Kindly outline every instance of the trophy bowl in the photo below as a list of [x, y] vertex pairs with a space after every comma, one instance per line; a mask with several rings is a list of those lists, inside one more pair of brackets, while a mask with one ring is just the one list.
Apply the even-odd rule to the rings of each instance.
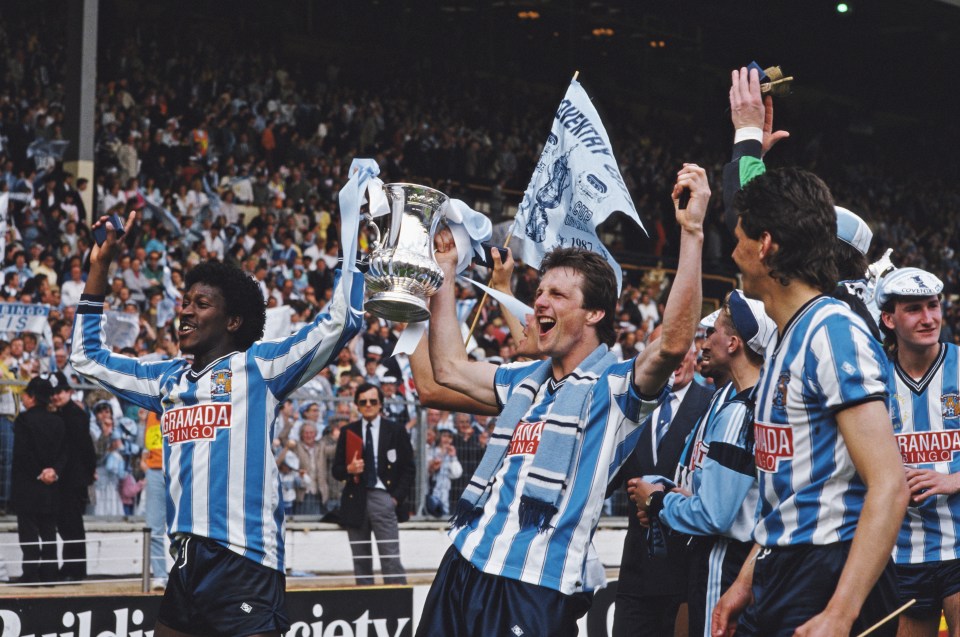
[[438, 291], [444, 280], [443, 273], [433, 257], [433, 239], [442, 217], [441, 209], [449, 198], [438, 190], [419, 185], [404, 183], [393, 183], [382, 186], [389, 204], [390, 212], [371, 221], [378, 235], [372, 247], [368, 271], [365, 276], [366, 288], [365, 309], [378, 317], [395, 322], [417, 322], [430, 318], [427, 299]]

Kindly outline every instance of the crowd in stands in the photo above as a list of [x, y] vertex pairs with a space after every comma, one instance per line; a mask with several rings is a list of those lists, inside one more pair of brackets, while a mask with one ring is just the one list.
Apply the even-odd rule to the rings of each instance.
[[[383, 181], [426, 181], [462, 197], [470, 184], [480, 186], [495, 222], [506, 208], [515, 206], [538, 157], [552, 115], [523, 100], [496, 99], [483, 81], [449, 92], [440, 84], [428, 93], [399, 82], [376, 91], [353, 85], [333, 60], [320, 77], [305, 75], [296, 65], [255, 49], [224, 51], [203, 44], [172, 51], [164, 42], [123, 40], [105, 58], [97, 81], [95, 122], [96, 170], [92, 183], [74, 178], [56, 159], [41, 165], [27, 154], [32, 143], [64, 140], [65, 43], [32, 26], [0, 26], [0, 189], [9, 195], [0, 301], [49, 305], [49, 331], [0, 334], [0, 374], [4, 381], [25, 381], [39, 373], [60, 370], [77, 383], [68, 363], [71, 327], [83, 285], [85, 257], [92, 244], [89, 221], [141, 196], [146, 204], [143, 217], [127, 234], [128, 252], [117, 263], [107, 301], [117, 328], [116, 349], [133, 356], [157, 359], [176, 354], [176, 305], [186, 271], [206, 258], [237, 264], [258, 281], [269, 309], [287, 307], [291, 326], [310, 320], [329, 301], [339, 256], [338, 192], [352, 158], [372, 156], [379, 162]], [[276, 447], [288, 513], [325, 515], [335, 511], [340, 488], [329, 472], [340, 426], [357, 417], [350, 398], [360, 382], [378, 382], [387, 394], [387, 407], [415, 433], [420, 412], [408, 366], [391, 356], [398, 327], [368, 316], [368, 330], [307, 388], [307, 393], [284, 406]], [[829, 183], [839, 203], [861, 214], [874, 229], [873, 258], [892, 248], [895, 265], [926, 268], [944, 279], [945, 338], [960, 342], [960, 255], [956, 251], [960, 191], [913, 167], [831, 154], [828, 142], [804, 156]], [[680, 159], [695, 156], [708, 169], [716, 193], [730, 147], [718, 142], [728, 130], [691, 140], [652, 113], [649, 121], [617, 126], [628, 134], [613, 140], [623, 174], [652, 238], [625, 227], [612, 250], [628, 258], [627, 244], [669, 264], [678, 244], [668, 194]], [[99, 464], [90, 512], [106, 515], [134, 514], [141, 477], [140, 452], [149, 414], [97, 392], [76, 393], [89, 409]], [[481, 457], [492, 424], [487, 418], [429, 410], [425, 415], [428, 481], [427, 514], [446, 515]], [[623, 290], [617, 351], [624, 360], [640, 351], [663, 310], [664, 281], [630, 276]], [[476, 330], [476, 356], [511, 361], [515, 348], [494, 301], [487, 302]], [[12, 421], [18, 412], [18, 385], [0, 385], [0, 504], [8, 505]], [[731, 240], [723, 226], [717, 197], [705, 244], [707, 273], [729, 273]], [[536, 278], [518, 270], [515, 294], [529, 302]], [[492, 101], [507, 111], [484, 119]], [[87, 190], [93, 199], [91, 211], [82, 203]], [[369, 250], [369, 236], [363, 235], [360, 250]]]

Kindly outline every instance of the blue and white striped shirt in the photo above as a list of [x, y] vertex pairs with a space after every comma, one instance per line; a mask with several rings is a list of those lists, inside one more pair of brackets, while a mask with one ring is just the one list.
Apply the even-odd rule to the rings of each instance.
[[161, 415], [167, 524], [169, 534], [183, 533], [206, 537], [256, 562], [282, 572], [284, 568], [284, 522], [278, 470], [271, 449], [278, 407], [286, 396], [315, 376], [362, 327], [363, 276], [355, 272], [350, 308], [339, 290], [339, 279], [328, 311], [287, 338], [256, 342], [245, 352], [233, 352], [212, 362], [202, 370], [194, 371], [185, 359], [142, 363], [137, 359], [112, 353], [103, 343], [103, 298], [83, 296], [75, 320], [71, 362], [76, 371], [115, 395]]
[[706, 452], [704, 437], [707, 431], [706, 425], [737, 392], [730, 381], [715, 391], [711, 398], [706, 411], [699, 419], [694, 428], [688, 436], [679, 460], [674, 480], [678, 486], [689, 490], [693, 474], [697, 467], [701, 465], [702, 459]]
[[[960, 348], [952, 344], [942, 344], [935, 364], [916, 382], [896, 362], [889, 383], [891, 397], [889, 404], [895, 433], [904, 463], [911, 467], [947, 474], [960, 472]], [[894, 557], [897, 564], [910, 564], [960, 559], [960, 547], [957, 540], [960, 533], [960, 492], [949, 495], [936, 495], [927, 499], [918, 506], [909, 506], [894, 549]]]
[[[751, 433], [754, 412], [748, 389], [723, 402], [717, 412], [708, 411], [706, 420], [698, 423], [697, 436], [700, 440], [690, 459], [693, 469], [685, 484], [692, 493], [690, 497], [677, 493], [666, 493], [659, 519], [676, 532], [700, 536], [720, 535], [744, 542], [751, 541], [756, 521], [758, 491], [755, 468], [752, 456], [754, 451]], [[732, 387], [731, 384], [717, 391], [717, 395]]]
[[[557, 393], [549, 381], [542, 384], [528, 412], [515, 429], [514, 441], [495, 477], [491, 493], [484, 506], [482, 515], [465, 525], [451, 530], [450, 537], [463, 557], [483, 572], [542, 586], [568, 594], [592, 590], [604, 584], [588, 576], [587, 564], [593, 535], [600, 517], [607, 485], [636, 446], [641, 432], [640, 424], [669, 392], [669, 383], [658, 397], [648, 400], [640, 396], [632, 383], [635, 360], [614, 364], [602, 374], [588, 394], [589, 417], [579, 438], [570, 472], [550, 528], [540, 534], [535, 527], [520, 529], [518, 513], [521, 495], [539, 443], [539, 423], [543, 421]], [[494, 377], [498, 401], [505, 403], [512, 391], [529, 373], [534, 362], [501, 366]]]
[[886, 399], [889, 365], [879, 343], [872, 337], [865, 323], [842, 302], [820, 295], [803, 306], [788, 323], [776, 347], [768, 352], [757, 388], [755, 423], [755, 459], [759, 476], [761, 506], [754, 540], [762, 546], [823, 545], [852, 539], [867, 489], [856, 471], [836, 423], [835, 412], [869, 400]]

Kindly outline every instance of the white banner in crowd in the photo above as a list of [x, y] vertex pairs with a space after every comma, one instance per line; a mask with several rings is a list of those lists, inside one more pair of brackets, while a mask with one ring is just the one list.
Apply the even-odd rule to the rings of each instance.
[[616, 211], [623, 211], [643, 229], [642, 224], [623, 180], [607, 134], [596, 110], [580, 84], [574, 79], [555, 114], [552, 128], [517, 213], [513, 234], [524, 241], [520, 256], [529, 265], [538, 268], [545, 253], [556, 247], [573, 247], [591, 250], [604, 256], [616, 273], [619, 291], [622, 270], [597, 237], [596, 227]]
[[264, 333], [264, 340], [283, 338], [291, 334], [293, 330], [291, 320], [294, 310], [291, 306], [285, 305], [266, 309], [266, 319]]
[[105, 324], [103, 329], [107, 347], [121, 349], [134, 346], [140, 331], [140, 315], [116, 311], [105, 311]]
[[0, 303], [0, 333], [11, 333], [29, 332], [39, 334], [43, 333], [50, 328], [47, 320], [50, 310], [50, 306], [18, 303]]

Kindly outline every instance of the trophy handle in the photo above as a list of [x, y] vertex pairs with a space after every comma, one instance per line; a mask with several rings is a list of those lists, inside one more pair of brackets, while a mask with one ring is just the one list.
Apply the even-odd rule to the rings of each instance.
[[379, 228], [374, 221], [372, 216], [368, 213], [364, 215], [367, 228], [374, 230], [375, 238], [370, 251], [375, 251], [381, 249], [381, 234]]
[[434, 262], [436, 262], [434, 244], [435, 236], [441, 221], [445, 221], [445, 216], [439, 213], [434, 216], [431, 222], [429, 237], [429, 253]]

